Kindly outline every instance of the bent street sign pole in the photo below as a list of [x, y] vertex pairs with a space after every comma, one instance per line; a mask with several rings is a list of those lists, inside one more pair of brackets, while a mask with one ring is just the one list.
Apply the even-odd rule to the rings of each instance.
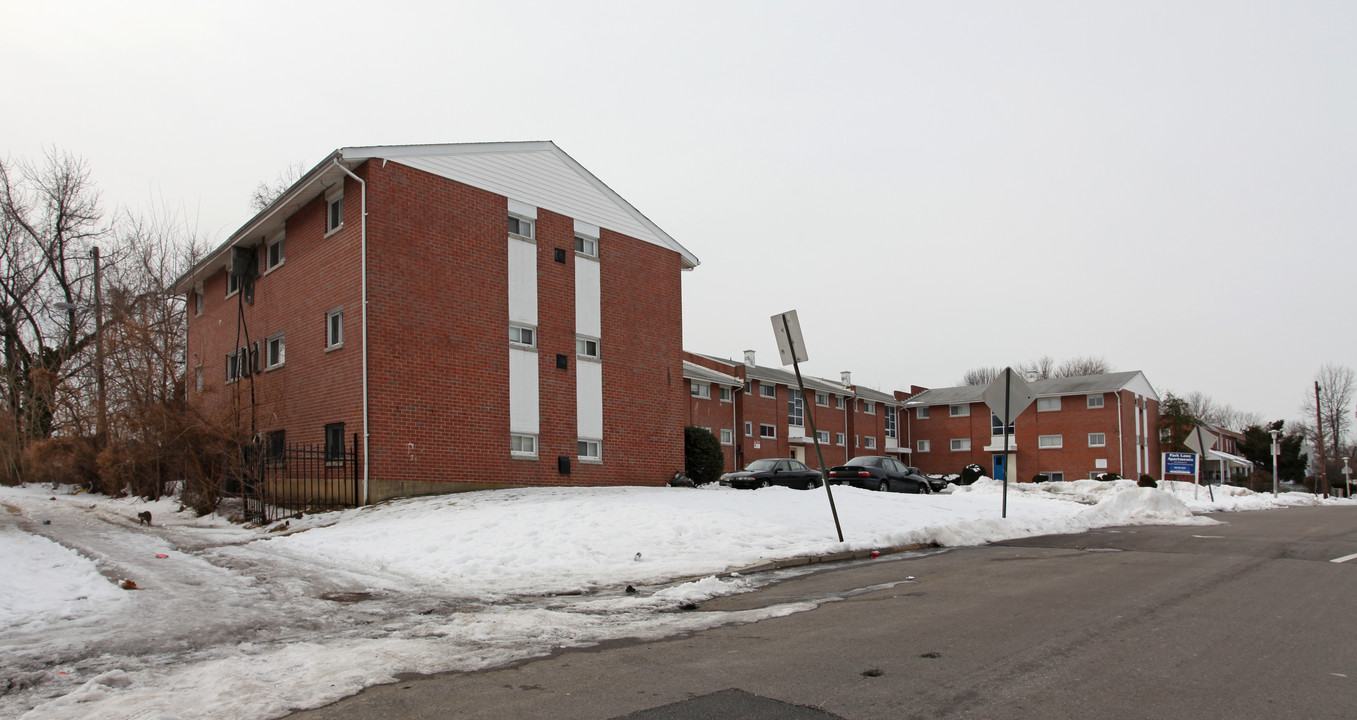
[[771, 317], [773, 327], [783, 365], [792, 364], [801, 396], [807, 424], [812, 436], [821, 477], [821, 481], [826, 491], [839, 541], [843, 542], [843, 536], [824, 462], [818, 435], [814, 424], [813, 405], [808, 406], [805, 402], [806, 393], [803, 380], [799, 369], [799, 362], [808, 360], [803, 338], [795, 309]]

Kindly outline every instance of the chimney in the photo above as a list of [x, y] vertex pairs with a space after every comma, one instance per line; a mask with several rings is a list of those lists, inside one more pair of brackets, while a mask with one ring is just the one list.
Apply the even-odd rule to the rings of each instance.
[[749, 367], [755, 367], [755, 350], [744, 350], [744, 364]]
[[845, 386], [852, 386], [851, 371], [841, 371], [841, 383]]

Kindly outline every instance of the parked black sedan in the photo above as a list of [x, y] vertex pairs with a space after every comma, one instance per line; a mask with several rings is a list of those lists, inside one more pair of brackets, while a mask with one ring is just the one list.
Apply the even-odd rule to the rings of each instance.
[[919, 493], [930, 493], [932, 489], [926, 478], [915, 469], [906, 466], [893, 458], [881, 456], [859, 456], [853, 458], [843, 465], [831, 468], [829, 472], [829, 481], [874, 490]]
[[811, 469], [798, 460], [786, 458], [758, 459], [748, 464], [743, 470], [724, 474], [720, 477], [720, 484], [738, 488], [759, 488], [779, 485], [802, 489], [811, 489], [821, 486], [821, 475], [819, 471]]

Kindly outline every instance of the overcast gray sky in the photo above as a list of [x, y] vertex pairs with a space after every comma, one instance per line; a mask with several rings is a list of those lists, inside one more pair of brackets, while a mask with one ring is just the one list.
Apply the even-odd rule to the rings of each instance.
[[1104, 356], [1116, 370], [1141, 369], [1160, 393], [1194, 391], [1269, 418], [1295, 418], [1317, 368], [1326, 361], [1357, 367], [1353, 294], [1357, 201], [1357, 3], [1351, 2], [558, 2], [136, 2], [0, 0], [0, 62], [8, 70], [0, 123], [0, 155], [34, 161], [53, 146], [86, 158], [110, 208], [183, 210], [215, 246], [250, 217], [249, 193], [293, 162], [310, 166], [342, 146], [551, 139], [698, 256], [702, 264], [684, 279], [685, 347], [734, 359], [755, 348], [763, 365], [778, 363], [769, 316], [797, 308], [811, 358], [803, 371], [830, 378], [851, 369], [857, 383], [883, 389], [955, 385], [968, 368], [1083, 355]]

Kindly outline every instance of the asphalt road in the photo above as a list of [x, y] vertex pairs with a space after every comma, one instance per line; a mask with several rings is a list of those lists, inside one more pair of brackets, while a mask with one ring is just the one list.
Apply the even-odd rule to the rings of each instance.
[[294, 715], [295, 720], [365, 720], [369, 718], [598, 719], [797, 718], [1191, 718], [1195, 719], [1357, 718], [1357, 560], [1332, 562], [1357, 553], [1357, 507], [1324, 507], [1211, 516], [1226, 524], [1206, 527], [1136, 527], [1030, 539], [930, 554], [892, 556], [819, 569], [751, 593], [707, 602], [698, 612], [765, 606], [808, 599], [825, 600], [814, 610], [748, 625], [722, 627], [660, 642], [622, 643], [565, 652], [500, 670], [414, 678], [369, 690], [331, 706]]

